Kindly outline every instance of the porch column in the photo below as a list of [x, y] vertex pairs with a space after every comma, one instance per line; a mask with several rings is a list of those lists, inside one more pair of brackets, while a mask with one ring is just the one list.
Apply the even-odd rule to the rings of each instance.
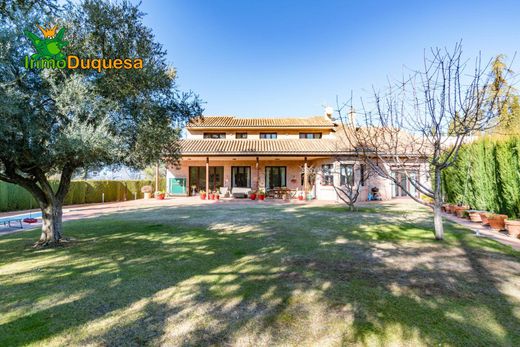
[[207, 157], [206, 160], [206, 194], [209, 194], [209, 157]]
[[305, 195], [308, 191], [308, 170], [307, 157], [305, 157], [304, 160], [304, 189]]
[[259, 157], [256, 157], [256, 190], [260, 189], [259, 188]]

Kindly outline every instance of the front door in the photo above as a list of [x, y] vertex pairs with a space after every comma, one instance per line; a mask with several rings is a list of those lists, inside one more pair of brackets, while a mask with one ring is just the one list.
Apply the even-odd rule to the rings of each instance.
[[266, 189], [272, 189], [276, 187], [286, 187], [286, 166], [267, 166], [265, 169], [265, 183]]

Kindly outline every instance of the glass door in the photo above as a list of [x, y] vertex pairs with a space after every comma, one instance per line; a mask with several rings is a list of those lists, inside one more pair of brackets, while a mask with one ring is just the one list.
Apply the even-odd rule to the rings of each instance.
[[267, 166], [265, 169], [265, 183], [266, 189], [272, 189], [276, 187], [286, 187], [286, 166]]
[[232, 187], [243, 188], [251, 188], [251, 171], [249, 166], [235, 166], [233, 167], [232, 168]]

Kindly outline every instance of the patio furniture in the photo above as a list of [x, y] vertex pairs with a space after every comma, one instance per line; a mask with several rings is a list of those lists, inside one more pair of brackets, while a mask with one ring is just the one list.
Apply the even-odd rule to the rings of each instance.
[[251, 189], [250, 187], [233, 187], [232, 190], [232, 196], [235, 198], [246, 198], [248, 197], [248, 193], [252, 190]]

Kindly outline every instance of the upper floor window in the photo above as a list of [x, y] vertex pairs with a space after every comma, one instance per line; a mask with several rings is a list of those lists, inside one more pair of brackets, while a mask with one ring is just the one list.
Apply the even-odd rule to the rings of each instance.
[[203, 138], [208, 139], [224, 139], [226, 138], [226, 134], [224, 133], [204, 133], [203, 136]]
[[247, 139], [247, 133], [238, 133], [237, 131], [235, 138], [236, 136], [236, 139]]
[[260, 133], [260, 139], [276, 139], [277, 137], [277, 133]]
[[322, 165], [322, 180], [321, 184], [324, 185], [329, 185], [329, 186], [333, 185], [334, 182], [333, 177], [333, 165], [331, 164], [326, 164]]
[[302, 139], [321, 139], [322, 137], [322, 133], [299, 133], [299, 138]]

